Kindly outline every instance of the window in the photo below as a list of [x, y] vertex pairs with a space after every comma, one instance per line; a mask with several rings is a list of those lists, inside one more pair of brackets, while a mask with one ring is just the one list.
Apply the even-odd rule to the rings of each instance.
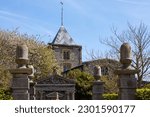
[[101, 71], [102, 75], [109, 75], [108, 72], [108, 67], [104, 66], [102, 68], [101, 66]]
[[70, 51], [64, 51], [63, 54], [63, 59], [66, 60], [70, 59]]

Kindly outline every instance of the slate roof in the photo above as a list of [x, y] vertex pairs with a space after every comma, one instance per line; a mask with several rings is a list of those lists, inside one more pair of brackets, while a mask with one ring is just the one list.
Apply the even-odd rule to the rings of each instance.
[[54, 39], [51, 44], [57, 44], [70, 45], [77, 45], [73, 40], [72, 38], [67, 31], [64, 26], [61, 26], [58, 31]]

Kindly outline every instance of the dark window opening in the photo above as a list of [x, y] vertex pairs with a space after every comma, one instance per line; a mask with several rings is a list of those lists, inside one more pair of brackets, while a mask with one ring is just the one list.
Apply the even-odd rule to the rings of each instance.
[[101, 66], [101, 71], [102, 75], [109, 75], [108, 71], [108, 67], [104, 67], [106, 66], [102, 67]]
[[70, 59], [70, 51], [64, 51], [63, 54], [63, 59], [66, 60]]

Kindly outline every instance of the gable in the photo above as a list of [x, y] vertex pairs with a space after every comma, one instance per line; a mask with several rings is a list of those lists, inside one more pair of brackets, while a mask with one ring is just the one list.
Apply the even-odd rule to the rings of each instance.
[[40, 79], [42, 80], [37, 80], [37, 82], [35, 83], [40, 84], [75, 84], [75, 81], [71, 79], [65, 78], [62, 77], [58, 75], [53, 75], [55, 76], [50, 76], [46, 78]]

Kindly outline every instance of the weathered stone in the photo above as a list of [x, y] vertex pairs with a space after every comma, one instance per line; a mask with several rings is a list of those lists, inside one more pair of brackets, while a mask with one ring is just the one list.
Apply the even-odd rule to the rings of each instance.
[[100, 100], [104, 99], [102, 97], [103, 92], [104, 94], [104, 86], [103, 88], [104, 82], [100, 81], [94, 81], [93, 84], [92, 95], [92, 99], [95, 100]]
[[18, 64], [18, 68], [26, 68], [26, 66], [28, 62], [28, 47], [25, 45], [18, 45], [16, 49], [16, 63]]
[[139, 70], [131, 69], [118, 69], [114, 71], [115, 74], [120, 75], [133, 75], [137, 73], [138, 71]]
[[18, 45], [16, 49], [16, 59], [27, 59], [28, 61], [28, 48], [25, 44], [23, 45]]
[[14, 101], [15, 100], [29, 100], [30, 99], [29, 96], [29, 92], [28, 92], [30, 87], [29, 84], [29, 79], [27, 74], [15, 74], [17, 73], [13, 74], [12, 85], [12, 89], [13, 93], [12, 93]]
[[93, 83], [92, 95], [92, 99], [95, 100], [101, 100], [102, 99], [102, 95], [104, 91], [104, 87], [103, 86], [104, 82], [100, 81], [101, 73], [101, 67], [99, 66], [95, 66], [94, 69], [94, 73], [95, 81]]
[[129, 67], [132, 61], [131, 56], [131, 48], [129, 44], [127, 43], [125, 43], [121, 45], [120, 50], [120, 61], [122, 64], [124, 69]]
[[12, 85], [12, 90], [13, 94], [12, 92], [13, 98], [15, 100], [28, 100], [30, 99], [29, 88], [30, 88], [29, 79], [28, 75], [31, 75], [33, 71], [32, 72], [32, 68], [28, 68], [26, 67], [28, 62], [28, 47], [25, 45], [19, 45], [21, 46], [17, 46], [16, 53], [16, 63], [18, 64], [18, 68], [14, 69], [12, 69], [9, 71], [13, 74]]
[[13, 100], [29, 100], [29, 93], [28, 92], [26, 93], [21, 93], [23, 92], [19, 93], [14, 92], [12, 95], [13, 96]]
[[25, 74], [21, 74], [20, 77], [13, 77], [12, 86], [13, 89], [17, 88], [21, 88], [20, 89], [22, 88], [25, 89], [29, 89], [29, 82], [28, 84], [29, 81], [28, 76]]
[[100, 80], [101, 74], [101, 67], [97, 65], [94, 67], [94, 76], [96, 80]]
[[131, 58], [131, 48], [129, 44], [127, 43], [125, 43], [121, 45], [120, 52], [120, 62], [121, 62], [123, 67], [120, 69], [115, 70], [115, 75], [116, 73], [119, 77], [118, 85], [119, 87], [119, 99], [124, 100], [133, 100], [135, 99], [137, 84], [137, 78], [136, 80], [135, 75], [138, 71], [134, 69], [131, 69], [130, 67], [132, 59]]
[[28, 65], [27, 67], [31, 69], [31, 74], [28, 75], [28, 76], [31, 80], [34, 76], [35, 70], [33, 66], [34, 65]]
[[[43, 99], [45, 100], [49, 100], [58, 99], [58, 97], [55, 95], [57, 91], [58, 94], [60, 94], [64, 96], [59, 96], [60, 101], [61, 100], [74, 100], [75, 98], [75, 81], [71, 79], [63, 78], [62, 76], [54, 75], [54, 76], [52, 75], [45, 79], [40, 80], [39, 79], [35, 85], [36, 99], [43, 100]], [[54, 97], [51, 96], [51, 94], [55, 94], [53, 95]]]
[[119, 94], [119, 98], [123, 100], [131, 100], [135, 99], [135, 95], [136, 91], [137, 83], [136, 84], [137, 81], [134, 74], [128, 75], [124, 74], [126, 75], [119, 75], [119, 79], [120, 77], [119, 82], [119, 91], [120, 89]]
[[[16, 69], [10, 69], [10, 73], [15, 74], [13, 75], [18, 74], [18, 75], [21, 74], [25, 74], [29, 75], [32, 74], [32, 69], [30, 68], [20, 68], [22, 69], [18, 68]], [[20, 77], [19, 75], [18, 77]]]

